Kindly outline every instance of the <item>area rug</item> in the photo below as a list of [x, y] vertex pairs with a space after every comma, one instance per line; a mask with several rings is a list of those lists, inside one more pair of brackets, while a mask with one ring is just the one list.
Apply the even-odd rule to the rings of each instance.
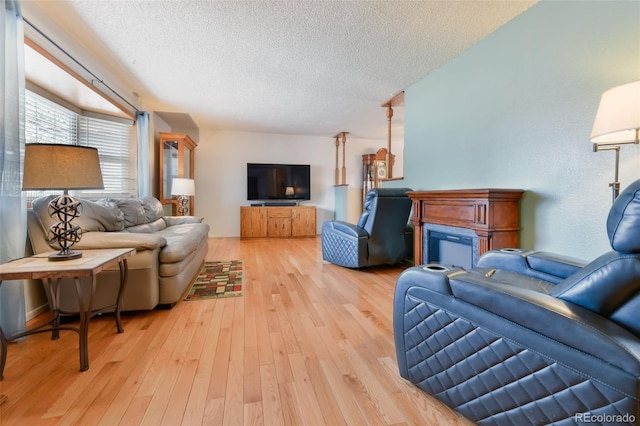
[[223, 261], [205, 262], [203, 268], [189, 290], [184, 300], [200, 300], [214, 298], [221, 298], [242, 296], [243, 292], [243, 260], [234, 260], [232, 261]]

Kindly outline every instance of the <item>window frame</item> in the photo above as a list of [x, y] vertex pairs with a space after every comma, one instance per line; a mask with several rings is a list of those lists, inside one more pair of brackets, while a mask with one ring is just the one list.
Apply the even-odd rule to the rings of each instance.
[[[134, 197], [136, 193], [136, 156], [132, 149], [132, 139], [135, 133], [133, 120], [80, 110], [76, 107], [35, 85], [27, 84], [25, 91], [25, 143], [60, 143], [98, 148], [105, 190], [76, 190], [70, 192], [76, 196], [89, 199]], [[52, 194], [59, 195], [60, 191], [23, 191], [28, 203], [37, 198]], [[39, 118], [33, 115], [40, 114]]]

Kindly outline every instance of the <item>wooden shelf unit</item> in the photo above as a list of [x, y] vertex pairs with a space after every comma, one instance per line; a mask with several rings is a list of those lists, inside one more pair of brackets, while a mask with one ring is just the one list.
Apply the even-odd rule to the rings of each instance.
[[[171, 189], [173, 178], [183, 178], [194, 179], [195, 173], [194, 169], [195, 165], [194, 151], [197, 145], [187, 134], [159, 132], [159, 173], [160, 177], [159, 184], [159, 201], [162, 203], [167, 215], [178, 215], [178, 201], [177, 197], [171, 194]], [[188, 200], [188, 215], [195, 215], [194, 196], [190, 196]]]
[[251, 238], [281, 238], [316, 237], [316, 208], [313, 206], [242, 206], [240, 209], [240, 235], [242, 239]]

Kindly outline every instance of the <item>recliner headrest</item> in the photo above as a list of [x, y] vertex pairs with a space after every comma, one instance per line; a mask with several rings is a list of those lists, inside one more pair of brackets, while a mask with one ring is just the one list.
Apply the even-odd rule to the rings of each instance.
[[408, 188], [374, 188], [367, 191], [365, 202], [372, 199], [376, 197], [407, 197], [407, 192], [412, 191], [412, 189]]
[[622, 253], [640, 253], [640, 180], [637, 180], [628, 186], [618, 197], [613, 204], [607, 219], [607, 232], [613, 250]]
[[363, 205], [363, 212], [358, 221], [357, 226], [364, 228], [367, 221], [377, 199], [380, 198], [397, 197], [408, 198], [407, 192], [412, 191], [412, 188], [371, 188], [366, 194]]

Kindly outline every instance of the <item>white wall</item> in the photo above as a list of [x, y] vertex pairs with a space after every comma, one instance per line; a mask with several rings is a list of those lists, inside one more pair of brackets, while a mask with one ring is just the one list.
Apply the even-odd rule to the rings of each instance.
[[[620, 1], [593, 2], [585, 1], [541, 1], [439, 69], [405, 91], [405, 184], [421, 190], [463, 188], [518, 188], [527, 190], [521, 202], [521, 242], [523, 248], [550, 251], [589, 260], [611, 249], [605, 231], [606, 216], [611, 205], [611, 191], [607, 184], [613, 180], [614, 156], [612, 152], [593, 153], [589, 138], [601, 94], [612, 87], [640, 79], [640, 3]], [[640, 146], [631, 145], [622, 147], [620, 180], [622, 188], [640, 177]]]
[[[335, 139], [331, 137], [271, 134], [234, 131], [219, 131], [211, 129], [200, 129], [200, 140], [196, 150], [195, 173], [196, 185], [195, 214], [204, 217], [206, 222], [211, 226], [210, 237], [238, 237], [240, 233], [240, 206], [247, 206], [251, 203], [246, 196], [246, 162], [311, 164], [311, 200], [303, 202], [300, 205], [312, 205], [317, 207], [317, 230], [319, 234], [323, 222], [334, 218], [335, 201], [334, 196], [335, 170]], [[347, 183], [349, 184], [349, 217], [355, 221], [360, 213], [360, 193], [361, 189], [360, 176], [362, 169], [361, 155], [374, 152], [379, 148], [387, 145], [382, 134], [381, 140], [347, 139], [346, 150]], [[342, 166], [342, 145], [340, 151], [340, 169]]]

